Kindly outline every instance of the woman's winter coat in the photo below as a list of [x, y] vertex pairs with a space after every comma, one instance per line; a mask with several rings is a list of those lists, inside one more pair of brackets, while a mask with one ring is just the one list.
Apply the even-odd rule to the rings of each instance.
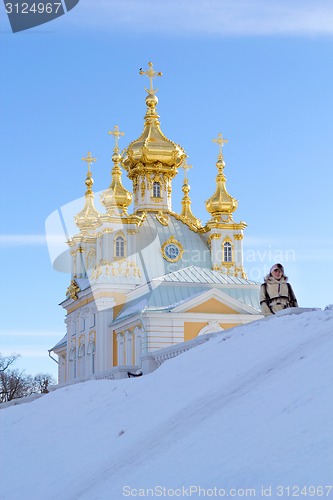
[[298, 307], [296, 298], [291, 286], [288, 282], [288, 277], [283, 276], [278, 280], [269, 274], [265, 279], [260, 289], [260, 302], [262, 314], [266, 316], [273, 314], [281, 310], [291, 307]]

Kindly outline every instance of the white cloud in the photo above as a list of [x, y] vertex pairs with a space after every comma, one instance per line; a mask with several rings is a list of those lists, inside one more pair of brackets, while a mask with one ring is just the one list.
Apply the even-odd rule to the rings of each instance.
[[333, 34], [333, 3], [329, 0], [289, 0], [167, 0], [160, 2], [149, 0], [87, 0], [80, 2], [73, 13], [72, 18], [67, 20], [71, 23], [77, 23], [111, 29], [117, 27], [129, 32], [146, 32], [148, 37], [151, 33], [166, 33], [170, 36], [194, 34], [208, 34], [224, 36], [237, 35], [310, 35]]
[[[42, 234], [2, 234], [0, 237], [0, 246], [8, 246], [41, 245], [45, 245], [47, 241], [46, 240], [46, 236]], [[64, 236], [58, 235], [51, 235], [47, 234], [47, 240], [56, 243], [64, 243]]]
[[31, 338], [40, 337], [58, 337], [60, 338], [64, 335], [64, 331], [56, 331], [42, 330], [38, 331], [34, 330], [33, 331], [25, 330], [12, 330], [8, 329], [4, 330], [5, 329], [1, 330], [0, 331], [0, 337], [10, 337], [8, 338], [27, 337]]
[[37, 349], [25, 348], [21, 348], [18, 350], [17, 348], [11, 349], [2, 349], [1, 354], [4, 356], [9, 356], [13, 354], [14, 353], [19, 353], [21, 357], [28, 358], [26, 357], [33, 358], [44, 358], [48, 357], [48, 353], [46, 349]]

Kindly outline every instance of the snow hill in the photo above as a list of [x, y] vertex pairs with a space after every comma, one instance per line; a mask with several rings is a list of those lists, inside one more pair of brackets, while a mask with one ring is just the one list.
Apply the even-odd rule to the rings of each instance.
[[62, 388], [30, 403], [3, 409], [0, 413], [0, 498], [4, 500], [120, 500], [125, 498], [164, 497], [200, 498], [205, 497], [254, 497], [287, 498], [292, 496], [333, 498], [333, 443], [332, 363], [333, 353], [333, 306], [325, 310], [319, 310], [298, 315], [281, 315], [223, 332], [208, 342], [164, 363], [155, 373], [136, 379], [90, 381]]

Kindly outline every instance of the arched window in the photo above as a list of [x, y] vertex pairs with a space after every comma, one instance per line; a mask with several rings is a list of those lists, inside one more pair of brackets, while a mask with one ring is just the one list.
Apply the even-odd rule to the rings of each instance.
[[135, 364], [136, 366], [140, 366], [140, 360], [142, 353], [142, 342], [143, 332], [141, 328], [140, 327], [136, 327], [134, 330], [135, 340]]
[[160, 182], [154, 182], [153, 185], [153, 197], [156, 198], [160, 198], [161, 196], [161, 187]]
[[133, 365], [133, 333], [129, 331], [126, 331], [125, 334], [125, 345], [126, 361], [126, 365]]
[[89, 356], [90, 360], [90, 374], [94, 374], [95, 372], [95, 342], [92, 340], [88, 343], [87, 354]]
[[87, 254], [86, 257], [86, 269], [91, 269], [94, 267], [96, 259], [96, 250], [93, 248], [91, 248]]
[[223, 258], [224, 262], [232, 262], [232, 244], [229, 242], [225, 242], [223, 245]]
[[123, 236], [117, 236], [115, 240], [115, 257], [118, 258], [125, 257], [125, 241]]
[[79, 378], [84, 378], [85, 374], [85, 358], [84, 360], [85, 352], [85, 344], [82, 343], [79, 347], [78, 350], [78, 372], [77, 374]]
[[117, 351], [118, 359], [118, 366], [121, 366], [125, 364], [125, 353], [124, 336], [121, 334], [117, 334], [117, 343], [118, 347]]
[[75, 379], [77, 375], [76, 368], [76, 351], [75, 347], [72, 347], [70, 350], [69, 354], [70, 370], [70, 377], [71, 379]]

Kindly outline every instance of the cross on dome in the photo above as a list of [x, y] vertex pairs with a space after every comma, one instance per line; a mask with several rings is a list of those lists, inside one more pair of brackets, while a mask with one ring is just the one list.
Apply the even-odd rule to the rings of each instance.
[[97, 159], [92, 157], [92, 153], [90, 152], [88, 152], [86, 158], [82, 157], [82, 161], [85, 161], [88, 165], [88, 172], [90, 172], [90, 168], [92, 163], [97, 161]]
[[211, 141], [214, 142], [218, 144], [219, 148], [219, 153], [218, 157], [219, 159], [223, 159], [223, 145], [226, 143], [228, 143], [228, 140], [223, 138], [222, 134], [220, 132], [217, 137]]
[[153, 62], [148, 62], [149, 68], [145, 71], [141, 69], [139, 70], [140, 75], [143, 75], [148, 77], [150, 82], [150, 86], [149, 91], [146, 87], [145, 89], [148, 94], [153, 95], [158, 91], [158, 88], [154, 89], [153, 86], [153, 80], [154, 78], [162, 76], [162, 72], [158, 72], [153, 69]]
[[192, 169], [193, 167], [193, 166], [188, 164], [186, 160], [185, 160], [181, 166], [178, 168], [182, 168], [184, 171], [184, 181], [188, 180], [187, 179], [187, 174], [188, 170]]
[[109, 135], [113, 135], [115, 139], [115, 145], [114, 152], [118, 152], [119, 150], [118, 143], [119, 137], [124, 136], [124, 132], [119, 131], [119, 126], [115, 125], [113, 130], [108, 132]]

